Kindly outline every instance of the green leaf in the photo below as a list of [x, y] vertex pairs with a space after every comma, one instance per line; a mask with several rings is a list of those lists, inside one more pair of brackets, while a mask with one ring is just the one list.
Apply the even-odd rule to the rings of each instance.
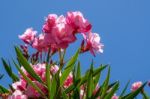
[[[108, 65], [103, 65], [105, 66], [100, 66], [100, 67], [94, 70], [92, 75], [93, 77], [97, 75], [98, 73], [103, 71], [107, 66]], [[89, 73], [89, 70], [87, 70], [84, 76], [82, 76], [80, 84], [81, 85], [85, 83], [87, 81]]]
[[104, 66], [102, 65], [97, 69], [95, 70], [94, 79], [94, 87], [96, 87], [99, 81], [101, 73], [102, 68], [106, 68], [108, 66]]
[[143, 99], [150, 99], [147, 94], [143, 91], [143, 92], [140, 93], [143, 95]]
[[73, 99], [80, 99], [80, 89], [79, 88], [75, 88], [75, 90], [73, 92]]
[[93, 76], [93, 62], [92, 60], [90, 71], [88, 76], [87, 85], [87, 95], [86, 95], [88, 99], [90, 99], [92, 95], [94, 87], [93, 89], [94, 85], [93, 78], [92, 74]]
[[109, 66], [107, 65], [101, 65], [101, 66], [93, 71], [93, 76], [97, 75], [99, 73], [107, 67]]
[[[96, 91], [95, 95], [92, 96], [94, 99], [102, 94], [100, 93], [102, 89], [102, 87], [101, 85], [99, 89], [98, 87], [97, 93]], [[118, 81], [114, 82], [108, 85], [108, 89], [106, 90], [108, 90], [118, 83]]]
[[8, 90], [2, 86], [0, 84], [0, 94], [9, 93], [9, 90]]
[[16, 76], [18, 75], [15, 75], [12, 71], [11, 66], [8, 65], [6, 61], [2, 58], [2, 62], [4, 67], [6, 71], [9, 76], [13, 81], [14, 82], [18, 81], [20, 79]]
[[142, 90], [147, 83], [147, 82], [143, 84], [140, 88], [135, 91], [134, 91], [123, 97], [120, 99], [134, 99]]
[[28, 83], [29, 84], [42, 95], [42, 96], [46, 98], [46, 96], [45, 95], [37, 85], [33, 83], [31, 79], [27, 77], [21, 69], [15, 62], [13, 59], [13, 62], [16, 67], [20, 73], [23, 77]]
[[77, 80], [81, 78], [81, 70], [80, 63], [79, 61], [77, 67], [76, 78]]
[[39, 76], [37, 75], [33, 69], [33, 67], [31, 67], [31, 66], [28, 62], [26, 58], [25, 58], [21, 52], [21, 50], [17, 47], [15, 47], [15, 50], [17, 54], [19, 63], [21, 63], [21, 64], [24, 68], [33, 78], [42, 83], [43, 83], [43, 82]]
[[101, 93], [101, 99], [104, 99], [104, 97], [107, 91], [110, 77], [110, 68], [109, 66], [107, 76], [102, 86], [102, 92], [101, 90], [102, 95]]
[[119, 82], [117, 82], [112, 88], [110, 92], [106, 95], [104, 99], [111, 99], [112, 97], [118, 89], [119, 87]]
[[121, 99], [121, 98], [125, 93], [129, 85], [130, 81], [130, 79], [125, 86], [125, 87], [121, 93], [119, 97], [119, 99]]
[[80, 49], [78, 49], [78, 50], [75, 54], [69, 61], [67, 64], [65, 69], [64, 70], [60, 79], [60, 85], [62, 86], [67, 77], [72, 70], [74, 65], [75, 65], [77, 59], [80, 51]]
[[57, 80], [56, 76], [58, 75], [54, 75], [52, 79], [52, 83], [50, 95], [50, 99], [54, 99], [55, 94], [57, 89], [56, 90], [57, 86]]

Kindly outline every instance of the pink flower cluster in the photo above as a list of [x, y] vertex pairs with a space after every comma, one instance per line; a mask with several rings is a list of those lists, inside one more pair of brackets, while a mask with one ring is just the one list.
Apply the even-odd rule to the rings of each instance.
[[82, 46], [82, 52], [89, 51], [94, 55], [95, 55], [95, 52], [103, 52], [102, 47], [103, 49], [103, 44], [100, 43], [100, 38], [98, 34], [97, 33], [93, 33], [91, 32], [92, 28], [92, 26], [87, 19], [85, 19], [82, 13], [78, 11], [74, 12], [68, 12], [66, 16], [66, 17], [62, 15], [58, 16], [55, 14], [49, 14], [46, 19], [42, 29], [42, 33], [38, 36], [35, 35], [38, 33], [31, 28], [29, 28], [27, 29], [24, 34], [20, 35], [19, 38], [25, 42], [25, 43], [30, 45], [34, 48], [38, 50], [39, 52], [43, 51], [47, 51], [50, 47], [51, 49], [54, 52], [61, 48], [62, 49], [66, 49], [69, 45], [69, 44], [74, 42], [77, 40], [76, 35], [77, 34], [83, 34], [84, 40], [87, 43], [83, 45]]
[[[28, 84], [26, 80], [21, 76], [20, 75], [20, 80], [16, 82], [13, 83], [12, 86], [15, 91], [12, 93], [13, 94], [9, 96], [9, 99], [21, 99], [34, 98], [38, 98], [42, 97], [40, 93], [35, 90], [32, 86]], [[32, 65], [34, 70], [41, 78], [45, 83], [46, 78], [45, 80], [45, 76], [46, 66], [43, 62], [43, 64], [40, 64]], [[36, 84], [42, 91], [42, 92], [46, 94], [47, 93], [47, 89], [40, 83], [33, 78], [26, 72], [24, 68], [22, 68], [22, 69], [26, 76], [30, 78], [34, 84]], [[65, 81], [64, 84], [64, 88], [66, 88], [70, 86], [73, 82], [73, 76], [71, 72]], [[53, 74], [57, 73], [57, 72], [59, 69], [60, 68], [56, 65], [52, 66], [51, 65], [50, 72]]]
[[131, 89], [131, 91], [135, 91], [142, 86], [142, 82], [140, 81], [133, 83]]

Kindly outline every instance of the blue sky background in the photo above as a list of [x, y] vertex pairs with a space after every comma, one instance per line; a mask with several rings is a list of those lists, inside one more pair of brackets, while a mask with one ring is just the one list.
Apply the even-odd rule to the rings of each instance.
[[[103, 54], [98, 54], [95, 58], [89, 53], [83, 54], [80, 58], [82, 61], [82, 70], [85, 71], [89, 66], [90, 62], [93, 58], [96, 66], [102, 63], [111, 65], [111, 81], [120, 80], [122, 88], [130, 78], [131, 82], [142, 80], [140, 81], [146, 81], [150, 79], [150, 48], [150, 5], [150, 0], [58, 0], [60, 1], [54, 0], [1, 0], [0, 3], [0, 57], [4, 57], [10, 60], [10, 56], [15, 55], [13, 45], [22, 43], [18, 38], [18, 35], [23, 33], [27, 27], [32, 27], [40, 32], [41, 32], [41, 27], [44, 22], [44, 18], [50, 13], [55, 13], [59, 15], [62, 14], [66, 14], [67, 11], [81, 11], [88, 20], [92, 23], [93, 27], [93, 32], [99, 33], [105, 46]], [[79, 43], [70, 46], [68, 52], [69, 52], [67, 56], [72, 55], [73, 53], [79, 45]], [[0, 80], [0, 83], [7, 86], [9, 80], [5, 75], [4, 79]], [[0, 61], [0, 73], [5, 73], [5, 72]]]

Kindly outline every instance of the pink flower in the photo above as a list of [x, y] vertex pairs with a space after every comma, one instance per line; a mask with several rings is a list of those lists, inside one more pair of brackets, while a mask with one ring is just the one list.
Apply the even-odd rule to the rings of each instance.
[[66, 16], [67, 20], [67, 23], [71, 26], [73, 27], [75, 33], [78, 32], [83, 32], [81, 33], [89, 32], [90, 31], [92, 26], [91, 25], [88, 21], [88, 20], [84, 18], [82, 13], [78, 11], [74, 12], [68, 12], [67, 14], [67, 18]]
[[[37, 98], [42, 97], [41, 94], [30, 85], [28, 85], [26, 90], [25, 93], [29, 98]], [[33, 81], [33, 83], [34, 83], [40, 88], [43, 93], [45, 93], [46, 96], [47, 91], [45, 87], [40, 83], [36, 81]]]
[[116, 94], [114, 95], [113, 95], [111, 99], [119, 99], [119, 98]]
[[27, 30], [23, 33], [25, 34], [19, 35], [19, 38], [25, 42], [25, 43], [30, 44], [32, 43], [36, 35], [37, 31], [34, 31], [33, 28], [30, 28], [26, 29]]
[[12, 95], [9, 96], [8, 99], [28, 99], [26, 94], [25, 96], [20, 90], [15, 90]]
[[32, 47], [36, 49], [40, 52], [43, 51], [47, 51], [48, 49], [48, 47], [46, 43], [45, 42], [45, 34], [41, 34], [36, 38], [35, 38], [33, 42]]
[[47, 80], [46, 79], [45, 77], [46, 65], [45, 63], [41, 64], [42, 63], [37, 63], [39, 64], [33, 65], [33, 67], [34, 71], [40, 76], [43, 81]]
[[[76, 39], [75, 35], [73, 33], [73, 28], [69, 26], [66, 22], [66, 18], [62, 15], [58, 17], [55, 17], [55, 20], [53, 20], [52, 25], [49, 25], [50, 23], [48, 19], [49, 19], [49, 17], [46, 21], [46, 22], [43, 27], [43, 31], [45, 32], [44, 40], [47, 45], [54, 46], [57, 48], [67, 48], [69, 44], [75, 41]], [[48, 26], [48, 30], [47, 28]]]
[[90, 51], [95, 57], [95, 52], [98, 52], [103, 53], [103, 47], [104, 45], [100, 43], [100, 38], [99, 34], [95, 33], [90, 33], [92, 32], [88, 33], [87, 35], [83, 34], [84, 39], [85, 39], [87, 44], [86, 45], [85, 50], [84, 48], [85, 51], [90, 50]]
[[55, 25], [56, 23], [57, 15], [55, 14], [49, 14], [47, 18], [46, 17], [46, 21], [44, 25], [43, 26], [43, 32], [46, 33], [51, 33], [52, 29]]
[[64, 83], [64, 87], [67, 88], [71, 85], [72, 85], [73, 81], [73, 76], [71, 72], [67, 78]]
[[142, 82], [140, 81], [133, 83], [131, 89], [131, 91], [135, 91], [142, 86]]
[[12, 87], [16, 90], [21, 90], [22, 91], [26, 89], [26, 81], [22, 79], [19, 80], [21, 81], [18, 81], [12, 84]]
[[54, 74], [56, 74], [59, 69], [60, 68], [56, 65], [52, 66], [51, 65], [50, 71]]

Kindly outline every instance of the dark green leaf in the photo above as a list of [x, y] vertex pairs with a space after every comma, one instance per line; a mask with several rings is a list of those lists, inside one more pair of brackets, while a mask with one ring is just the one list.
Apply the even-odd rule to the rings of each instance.
[[56, 90], [57, 86], [57, 80], [56, 76], [58, 75], [54, 75], [52, 79], [52, 83], [50, 95], [50, 99], [54, 99], [55, 94], [57, 89]]
[[110, 68], [109, 66], [107, 76], [102, 86], [102, 89], [101, 94], [102, 92], [101, 97], [103, 99], [104, 99], [104, 97], [107, 91], [109, 82], [110, 76]]
[[125, 86], [125, 87], [121, 93], [122, 94], [118, 97], [121, 99], [121, 98], [125, 93], [127, 89], [130, 82], [130, 79]]
[[8, 90], [2, 86], [0, 84], [0, 94], [7, 93], [9, 93], [9, 90]]
[[69, 61], [67, 64], [65, 69], [64, 70], [60, 79], [60, 85], [62, 86], [67, 77], [71, 71], [72, 71], [73, 67], [74, 66], [79, 54], [80, 50], [79, 48], [78, 50], [75, 54]]
[[14, 64], [20, 73], [23, 77], [28, 83], [29, 84], [36, 90], [44, 97], [47, 97], [45, 95], [38, 86], [34, 83], [33, 83], [31, 79], [27, 77], [21, 69], [15, 62], [13, 59]]
[[21, 64], [25, 69], [32, 77], [38, 81], [43, 83], [43, 82], [39, 76], [37, 75], [33, 69], [33, 67], [31, 67], [31, 66], [28, 62], [26, 58], [25, 58], [21, 52], [21, 50], [17, 47], [15, 47], [15, 50], [17, 54], [19, 63], [21, 63]]
[[2, 62], [4, 67], [6, 71], [9, 76], [13, 81], [14, 82], [18, 81], [20, 79], [16, 76], [18, 75], [15, 75], [12, 71], [11, 66], [8, 65], [6, 61], [2, 58]]
[[119, 82], [117, 82], [112, 88], [108, 94], [106, 95], [104, 99], [111, 99], [112, 97], [118, 89], [119, 86]]

